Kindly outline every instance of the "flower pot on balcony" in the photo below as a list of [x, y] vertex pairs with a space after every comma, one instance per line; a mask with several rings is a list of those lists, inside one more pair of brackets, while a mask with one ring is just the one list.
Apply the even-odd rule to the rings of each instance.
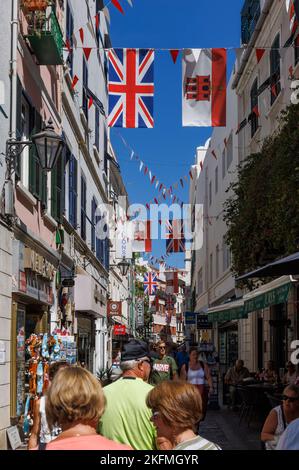
[[24, 7], [29, 11], [38, 11], [45, 10], [49, 4], [49, 1], [47, 0], [23, 0], [23, 7]]

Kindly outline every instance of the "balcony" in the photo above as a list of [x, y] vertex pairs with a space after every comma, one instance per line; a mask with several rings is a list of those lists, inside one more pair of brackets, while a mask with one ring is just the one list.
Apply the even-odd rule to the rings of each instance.
[[245, 0], [243, 8], [241, 12], [241, 34], [242, 44], [248, 44], [257, 24], [259, 18], [261, 13], [260, 0]]
[[64, 44], [63, 37], [57, 18], [53, 10], [48, 17], [45, 12], [33, 12], [29, 20], [28, 31], [27, 38], [36, 57], [39, 65], [63, 65], [63, 48]]

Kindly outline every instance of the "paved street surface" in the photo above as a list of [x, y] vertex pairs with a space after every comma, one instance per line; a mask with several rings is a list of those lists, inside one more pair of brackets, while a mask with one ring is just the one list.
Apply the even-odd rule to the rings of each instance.
[[250, 427], [243, 421], [239, 427], [239, 418], [238, 413], [229, 410], [224, 407], [220, 411], [208, 410], [205, 421], [200, 426], [199, 434], [207, 439], [216, 443], [224, 450], [261, 450], [260, 439], [260, 431], [263, 423], [251, 422]]

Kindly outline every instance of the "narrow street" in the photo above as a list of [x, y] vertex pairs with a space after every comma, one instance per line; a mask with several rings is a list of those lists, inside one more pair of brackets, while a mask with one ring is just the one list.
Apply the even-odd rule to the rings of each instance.
[[249, 428], [246, 422], [242, 422], [240, 426], [238, 413], [229, 410], [225, 407], [224, 407], [218, 411], [214, 410], [208, 410], [206, 418], [204, 422], [200, 424], [199, 433], [201, 436], [211, 441], [216, 443], [224, 450], [261, 450], [260, 434], [262, 423], [252, 422]]

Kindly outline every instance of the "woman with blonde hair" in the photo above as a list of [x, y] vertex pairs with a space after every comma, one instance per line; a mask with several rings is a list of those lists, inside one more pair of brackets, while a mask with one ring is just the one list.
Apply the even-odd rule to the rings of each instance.
[[105, 405], [105, 400], [101, 385], [91, 373], [87, 370], [77, 366], [73, 366], [67, 368], [61, 369], [56, 375], [49, 389], [46, 404], [46, 413], [48, 422], [50, 427], [54, 427], [58, 424], [62, 430], [61, 434], [55, 439], [46, 445], [46, 450], [132, 450], [129, 446], [117, 443], [97, 434], [96, 429], [98, 422], [104, 411]]
[[198, 423], [202, 416], [202, 399], [195, 386], [191, 384], [180, 381], [163, 381], [150, 391], [147, 397], [146, 404], [151, 409], [153, 414], [151, 419], [155, 426], [157, 431], [157, 443], [159, 448], [165, 450], [169, 449], [178, 450], [216, 450], [220, 449], [217, 445], [207, 440], [196, 434]]

